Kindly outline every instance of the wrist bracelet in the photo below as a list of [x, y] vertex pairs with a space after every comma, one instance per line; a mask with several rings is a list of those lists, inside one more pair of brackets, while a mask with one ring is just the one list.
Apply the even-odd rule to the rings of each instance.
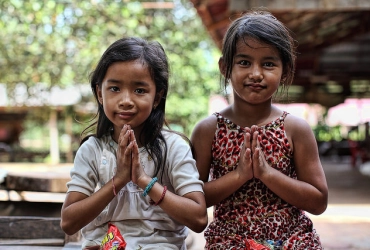
[[157, 177], [154, 177], [149, 183], [146, 187], [142, 195], [144, 196], [144, 197], [148, 195], [148, 193], [151, 189], [157, 180]]
[[112, 183], [113, 193], [115, 197], [117, 195], [116, 190], [116, 188], [114, 182], [114, 175], [112, 178]]
[[164, 189], [160, 198], [157, 202], [155, 202], [152, 200], [150, 200], [150, 204], [156, 206], [158, 206], [163, 200], [165, 196], [167, 190], [167, 186], [164, 186]]

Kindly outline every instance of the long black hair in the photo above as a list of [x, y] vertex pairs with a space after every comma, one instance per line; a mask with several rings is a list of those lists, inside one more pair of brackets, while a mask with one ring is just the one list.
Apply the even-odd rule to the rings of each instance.
[[[162, 97], [158, 105], [151, 113], [144, 123], [140, 134], [138, 137], [141, 143], [154, 161], [156, 167], [154, 176], [158, 174], [159, 170], [163, 168], [167, 157], [167, 145], [161, 131], [164, 125], [168, 126], [165, 117], [165, 107], [169, 81], [169, 68], [167, 56], [162, 46], [157, 42], [134, 37], [122, 38], [111, 44], [103, 54], [95, 69], [90, 75], [90, 82], [93, 93], [98, 106], [98, 110], [96, 115], [97, 119], [93, 123], [83, 130], [82, 134], [87, 136], [82, 139], [81, 144], [91, 136], [101, 138], [109, 133], [113, 125], [104, 113], [103, 106], [98, 100], [97, 90], [97, 86], [101, 87], [104, 78], [108, 69], [113, 63], [118, 62], [132, 61], [139, 60], [148, 67], [150, 74], [156, 85], [156, 93], [163, 92]], [[95, 134], [85, 135], [95, 129], [97, 130]]]

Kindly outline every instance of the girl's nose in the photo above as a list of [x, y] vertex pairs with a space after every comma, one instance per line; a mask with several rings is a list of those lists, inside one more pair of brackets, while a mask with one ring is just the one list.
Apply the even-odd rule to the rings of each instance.
[[127, 92], [129, 91], [122, 91], [121, 96], [119, 103], [120, 106], [125, 106], [123, 107], [132, 106], [133, 104], [132, 99], [130, 93]]
[[262, 81], [264, 77], [263, 78], [262, 69], [261, 71], [260, 67], [256, 66], [254, 67], [253, 67], [251, 72], [248, 74], [248, 78], [255, 81]]

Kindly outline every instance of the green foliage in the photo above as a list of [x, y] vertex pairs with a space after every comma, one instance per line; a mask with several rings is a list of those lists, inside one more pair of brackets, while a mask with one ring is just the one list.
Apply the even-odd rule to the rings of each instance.
[[171, 68], [171, 85], [169, 93], [167, 111], [167, 118], [170, 122], [181, 126], [188, 135], [195, 122], [207, 115], [208, 105], [208, 96], [219, 91], [219, 81], [217, 63], [219, 52], [211, 40], [190, 2], [182, 0], [174, 0], [174, 9], [145, 9], [140, 1], [107, 1], [99, 0], [89, 1], [67, 0], [0, 0], [0, 27], [2, 35], [0, 42], [0, 83], [6, 83], [9, 97], [13, 104], [17, 104], [17, 99], [13, 96], [15, 87], [22, 82], [27, 88], [28, 96], [36, 95], [35, 86], [45, 86], [47, 90], [54, 86], [65, 87], [82, 83], [88, 84], [88, 76], [109, 44], [123, 36], [139, 36], [147, 39], [159, 41], [165, 49], [169, 57]]
[[366, 136], [366, 132], [363, 124], [357, 125], [359, 126], [350, 127], [342, 125], [338, 125], [330, 127], [325, 124], [319, 123], [319, 124], [312, 128], [316, 139], [318, 141], [326, 141], [324, 142], [333, 141], [341, 141], [344, 139], [348, 139], [354, 141], [361, 141], [365, 140]]
[[330, 127], [325, 124], [318, 124], [317, 126], [313, 127], [313, 131], [316, 139], [318, 141], [338, 141], [342, 140], [343, 136], [341, 134], [341, 126], [338, 126]]

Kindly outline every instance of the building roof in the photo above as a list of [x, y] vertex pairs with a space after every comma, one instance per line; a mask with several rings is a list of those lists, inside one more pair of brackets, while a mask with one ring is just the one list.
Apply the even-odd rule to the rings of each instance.
[[300, 0], [249, 0], [190, 0], [193, 4], [205, 27], [218, 48], [221, 48], [222, 39], [231, 21], [244, 12], [249, 10], [263, 7], [286, 25], [291, 31], [298, 44], [297, 68], [294, 83], [290, 90], [290, 96], [294, 102], [319, 103], [327, 107], [331, 107], [343, 102], [348, 97], [362, 98], [370, 96], [370, 1], [366, 0], [349, 1], [331, 0], [312, 0], [308, 1]]

